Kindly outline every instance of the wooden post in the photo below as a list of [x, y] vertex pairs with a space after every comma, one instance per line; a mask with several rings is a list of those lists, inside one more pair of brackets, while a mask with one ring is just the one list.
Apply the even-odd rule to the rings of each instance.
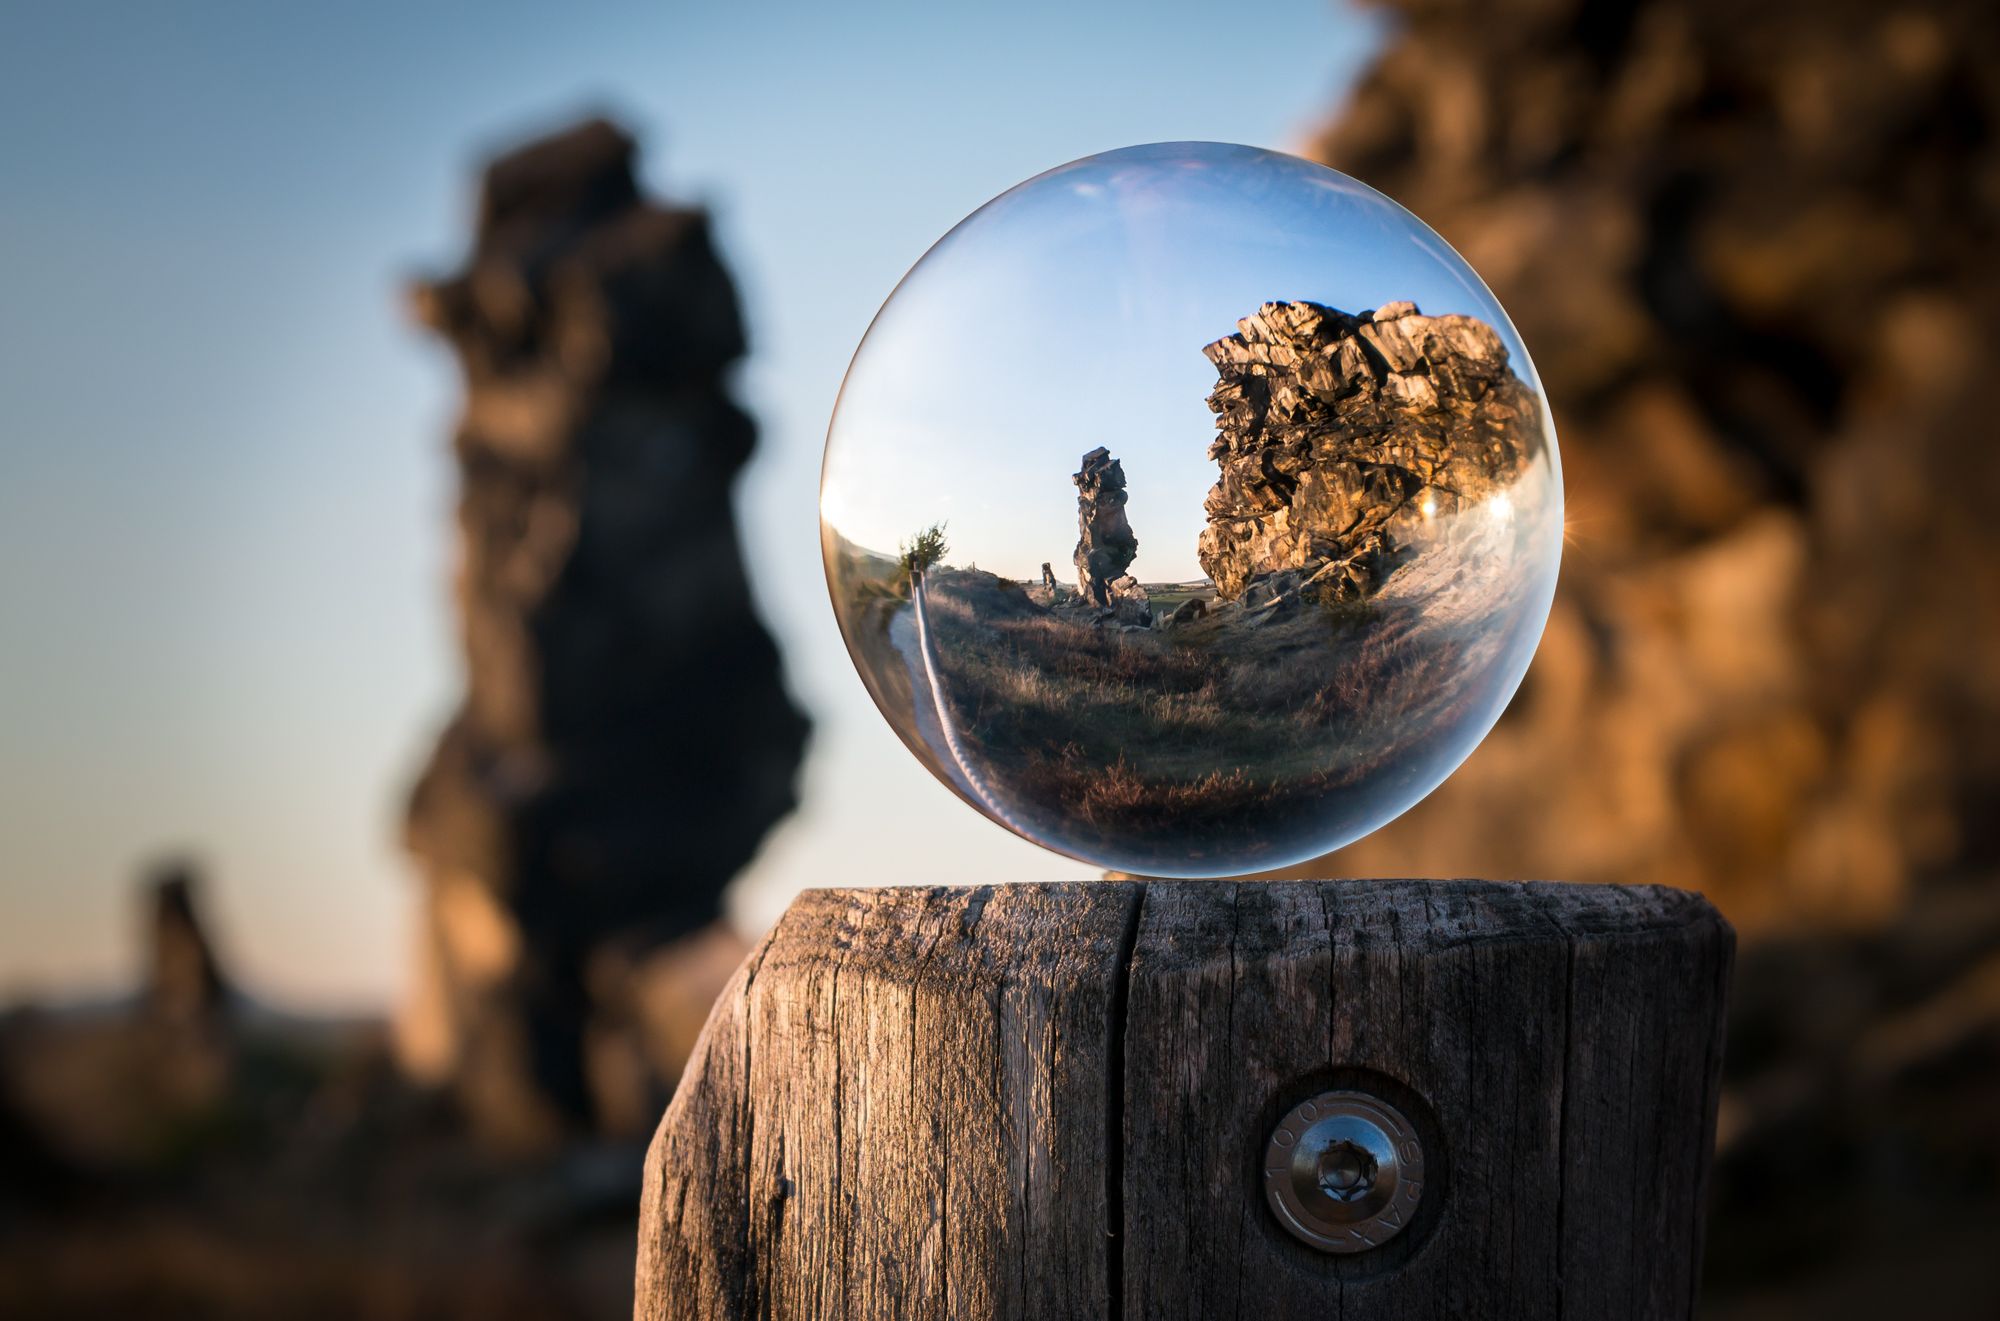
[[[1676, 890], [1472, 882], [1106, 883], [804, 893], [724, 991], [648, 1156], [637, 1281], [639, 1318], [1346, 1318], [1571, 1318], [1642, 1321], [1693, 1315], [1733, 933], [1702, 899]], [[1382, 1246], [1342, 1255], [1315, 1248], [1285, 1229], [1266, 1195], [1267, 1143], [1294, 1107], [1334, 1090], [1362, 1091], [1405, 1115], [1422, 1144], [1422, 1197]]]

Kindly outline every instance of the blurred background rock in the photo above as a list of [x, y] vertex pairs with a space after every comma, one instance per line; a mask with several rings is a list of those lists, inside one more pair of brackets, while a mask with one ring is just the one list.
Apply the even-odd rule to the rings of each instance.
[[1435, 226], [1491, 283], [1536, 354], [1563, 441], [1570, 541], [1553, 618], [1524, 688], [1477, 756], [1425, 804], [1327, 863], [1338, 874], [1433, 874], [1475, 854], [1496, 874], [1682, 885], [1708, 893], [1746, 937], [1735, 994], [1709, 1282], [1712, 1316], [1875, 1316], [1923, 1284], [1923, 1316], [2000, 1316], [2000, 958], [2000, 532], [1991, 516], [2000, 470], [1987, 396], [2000, 367], [2000, 20], [1979, 3], [1476, 2], [1397, 2], [1402, 25], [1313, 153], [1388, 192]]
[[[1571, 532], [1557, 605], [1530, 679], [1501, 725], [1453, 780], [1400, 822], [1319, 865], [1322, 875], [1479, 874], [1686, 885], [1707, 892], [1742, 929], [1705, 1316], [2000, 1316], [2000, 638], [2000, 456], [1984, 397], [2000, 370], [2000, 22], [1990, 5], [1412, 0], [1330, 20], [1323, 54], [1268, 50], [1268, 35], [1217, 33], [1193, 10], [1128, 37], [1114, 24], [1057, 44], [1065, 14], [1018, 14], [982, 33], [997, 110], [922, 80], [964, 76], [965, 49], [916, 19], [763, 43], [689, 16], [703, 62], [776, 60], [787, 79], [848, 54], [877, 96], [938, 111], [953, 144], [916, 157], [962, 173], [963, 190], [863, 198], [842, 247], [902, 263], [989, 192], [1058, 159], [1145, 138], [1212, 136], [1301, 148], [1387, 191], [1429, 221], [1487, 277], [1535, 351], [1562, 434]], [[260, 933], [210, 916], [233, 905], [185, 860], [163, 861], [141, 886], [138, 995], [33, 998], [0, 1016], [0, 1316], [621, 1316], [629, 1296], [638, 1149], [713, 991], [764, 905], [718, 924], [722, 891], [788, 806], [804, 731], [754, 607], [728, 492], [755, 434], [731, 395], [744, 339], [734, 290], [699, 211], [645, 200], [622, 129], [587, 123], [492, 162], [463, 272], [415, 288], [417, 314], [457, 350], [466, 398], [455, 440], [458, 594], [466, 689], [408, 809], [420, 938], [399, 1017], [276, 1010], [241, 969]], [[821, 608], [814, 562], [774, 558], [751, 536], [749, 566], [785, 566], [758, 585], [839, 769], [807, 773], [798, 821], [854, 821], [856, 747], [816, 675], [852, 684]], [[896, 271], [870, 273], [807, 372], [782, 339], [774, 350], [822, 425], [840, 365]], [[898, 840], [808, 831], [802, 879], [974, 879], [904, 873]], [[1058, 872], [998, 840], [932, 850], [930, 865]], [[1265, 93], [1324, 125], [1302, 140], [1246, 113]], [[8, 914], [34, 917], [37, 879], [8, 857]], [[823, 181], [819, 212], [837, 212], [836, 179], [744, 146], [742, 158]], [[815, 226], [812, 189], [785, 176], [786, 227]], [[750, 301], [753, 328], [805, 294], [780, 282]], [[809, 478], [783, 490], [809, 556]], [[875, 113], [873, 134], [908, 151], [903, 118]], [[818, 445], [803, 423], [786, 440], [808, 473]], [[941, 789], [926, 811], [967, 818]], [[809, 137], [811, 110], [780, 111]]]
[[640, 1155], [717, 993], [748, 948], [721, 912], [724, 888], [789, 809], [807, 731], [748, 590], [731, 490], [756, 431], [726, 386], [745, 343], [734, 286], [713, 250], [704, 213], [647, 201], [637, 185], [632, 139], [596, 119], [503, 155], [483, 172], [472, 253], [460, 274], [412, 287], [413, 314], [457, 351], [466, 398], [451, 444], [459, 475], [456, 588], [468, 689], [411, 794], [405, 836], [423, 879], [418, 962], [394, 1026], [276, 1014], [235, 989], [199, 917], [192, 864], [169, 862], [143, 886], [145, 983], [134, 1000], [0, 1018], [0, 1152], [11, 1164], [0, 1223], [0, 1314], [606, 1316], [627, 1312]]
[[722, 891], [793, 802], [807, 724], [784, 690], [776, 647], [754, 612], [730, 489], [753, 447], [754, 426], [726, 391], [726, 374], [746, 347], [735, 291], [713, 251], [704, 214], [643, 201], [633, 171], [633, 142], [613, 124], [598, 119], [507, 154], [484, 172], [473, 253], [463, 273], [413, 289], [416, 315], [455, 347], [467, 395], [453, 447], [460, 471], [458, 588], [469, 691], [416, 786], [406, 834], [426, 873], [424, 963], [402, 1021], [403, 1059], [418, 1078], [450, 1079], [479, 1131], [507, 1145], [545, 1147], [578, 1132], [648, 1133], [691, 1043], [706, 1005], [747, 950], [721, 915]]

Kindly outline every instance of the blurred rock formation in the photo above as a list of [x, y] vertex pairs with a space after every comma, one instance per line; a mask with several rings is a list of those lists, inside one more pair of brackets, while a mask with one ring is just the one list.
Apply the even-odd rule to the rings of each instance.
[[641, 1142], [579, 1142], [543, 1161], [522, 1161], [471, 1138], [460, 1116], [432, 1089], [413, 1087], [393, 1063], [385, 1025], [375, 1018], [313, 1017], [282, 1013], [224, 974], [200, 930], [203, 890], [187, 865], [153, 868], [136, 895], [137, 965], [146, 970], [133, 994], [0, 1005], [0, 1317], [427, 1318], [497, 1321], [629, 1317], [633, 1213], [640, 1195]]
[[2000, 11], [1968, 0], [1593, 3], [1582, 0], [1396, 0], [1394, 34], [1316, 153], [1411, 207], [1470, 259], [1507, 306], [1540, 368], [1561, 437], [1571, 534], [1555, 609], [1534, 667], [1508, 715], [1463, 769], [1409, 816], [1321, 865], [1337, 874], [1489, 874], [1676, 883], [1706, 891], [1747, 935], [1730, 1050], [1710, 1317], [1873, 1316], [1907, 1302], [1918, 1278], [1929, 1317], [2000, 1315], [2000, 1271], [1989, 1248], [2000, 1228], [2000, 1003], [1993, 963], [2000, 853], [2000, 467], [1989, 401], [2000, 359]]
[[179, 861], [162, 865], [151, 876], [145, 888], [148, 905], [148, 927], [145, 944], [150, 966], [144, 994], [148, 1008], [164, 1020], [181, 1023], [198, 1023], [220, 1013], [233, 993], [196, 907], [198, 879], [191, 865]]
[[1542, 373], [1561, 435], [1571, 532], [1554, 618], [1516, 707], [1467, 766], [1416, 812], [1340, 858], [1340, 869], [1418, 875], [1467, 865], [1587, 880], [1672, 882], [1705, 890], [1746, 930], [1781, 923], [1872, 924], [1894, 911], [1912, 885], [2000, 863], [2000, 535], [1989, 513], [2000, 470], [1984, 402], [1999, 367], [2000, 25], [1977, 4], [1772, 3], [1412, 0], [1392, 6], [1401, 28], [1316, 151], [1414, 209], [1466, 255], [1507, 305]]
[[1209, 520], [1199, 540], [1198, 559], [1224, 601], [1239, 597], [1252, 580], [1292, 570], [1335, 601], [1371, 595], [1394, 565], [1399, 528], [1476, 503], [1513, 477], [1539, 447], [1540, 403], [1508, 367], [1508, 352], [1491, 327], [1468, 315], [1425, 317], [1409, 301], [1353, 315], [1310, 302], [1268, 303], [1238, 323], [1239, 331], [1204, 348], [1221, 379], [1207, 400], [1220, 432], [1208, 451], [1222, 471], [1204, 504]]
[[485, 170], [472, 253], [460, 274], [414, 288], [416, 314], [453, 346], [467, 395], [453, 444], [460, 474], [458, 587], [468, 690], [412, 796], [406, 837], [425, 874], [428, 974], [403, 1027], [406, 1059], [451, 1081], [484, 1131], [526, 1145], [587, 1124], [651, 1123], [670, 1060], [648, 1058], [628, 977], [658, 950], [715, 922], [722, 889], [791, 806], [807, 722], [784, 693], [776, 648], [752, 609], [730, 486], [754, 446], [754, 424], [730, 398], [725, 378], [746, 347], [735, 291], [712, 246], [704, 213], [645, 200], [633, 175], [634, 142], [613, 125], [595, 120], [500, 157]]

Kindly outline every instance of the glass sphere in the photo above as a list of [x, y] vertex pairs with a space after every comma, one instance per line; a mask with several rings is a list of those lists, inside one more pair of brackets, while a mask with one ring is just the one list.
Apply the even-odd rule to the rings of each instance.
[[1555, 433], [1525, 346], [1490, 290], [1433, 231], [1388, 198], [1338, 172], [1286, 155], [1235, 145], [1172, 142], [1101, 153], [1036, 176], [981, 207], [937, 243], [893, 290], [854, 355], [830, 426], [821, 484], [822, 547], [834, 611], [861, 678], [899, 737], [941, 781], [996, 822], [1037, 843], [1105, 868], [1149, 877], [1222, 876], [1289, 866], [1347, 844], [1412, 807], [1472, 753], [1520, 684], [1547, 618], [1561, 553], [1562, 489]]

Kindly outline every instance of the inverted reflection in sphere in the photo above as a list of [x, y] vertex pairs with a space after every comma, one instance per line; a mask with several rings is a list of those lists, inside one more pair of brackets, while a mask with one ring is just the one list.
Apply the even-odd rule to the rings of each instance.
[[1459, 765], [1491, 727], [1523, 676], [1548, 613], [1560, 554], [1563, 498], [1555, 437], [1532, 365], [1505, 313], [1470, 268], [1416, 217], [1349, 177], [1295, 158], [1240, 146], [1176, 142], [1109, 152], [1049, 171], [996, 198], [952, 230], [907, 275], [877, 316], [850, 366], [829, 432], [822, 486], [822, 543], [835, 613], [857, 667], [884, 716], [931, 771], [981, 811], [1030, 840], [1107, 868], [1151, 876], [1216, 876], [1287, 866], [1347, 844], [1411, 807]]

